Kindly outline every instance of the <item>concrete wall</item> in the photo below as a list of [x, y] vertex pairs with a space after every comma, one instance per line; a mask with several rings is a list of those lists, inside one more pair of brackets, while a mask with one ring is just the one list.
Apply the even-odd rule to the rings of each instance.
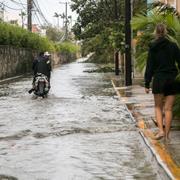
[[[34, 52], [30, 50], [17, 48], [9, 46], [0, 46], [0, 79], [2, 79], [19, 75], [27, 73], [32, 71], [32, 63], [33, 59], [37, 56], [37, 52]], [[53, 68], [54, 67], [60, 64], [65, 63], [72, 61], [72, 59], [76, 59], [76, 57], [74, 56], [63, 54], [58, 53], [54, 53], [51, 56], [51, 60]]]
[[8, 46], [0, 46], [0, 79], [2, 79], [25, 73], [31, 70], [32, 65], [33, 52], [25, 49], [21, 49]]

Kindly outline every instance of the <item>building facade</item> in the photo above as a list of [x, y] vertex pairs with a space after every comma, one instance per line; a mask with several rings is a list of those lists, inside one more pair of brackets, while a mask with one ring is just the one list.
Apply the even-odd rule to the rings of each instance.
[[160, 1], [164, 3], [170, 4], [172, 7], [176, 8], [179, 13], [180, 11], [180, 0], [147, 0], [147, 3], [150, 4], [156, 1]]
[[180, 0], [162, 0], [160, 1], [168, 4], [169, 4], [175, 8], [180, 12]]

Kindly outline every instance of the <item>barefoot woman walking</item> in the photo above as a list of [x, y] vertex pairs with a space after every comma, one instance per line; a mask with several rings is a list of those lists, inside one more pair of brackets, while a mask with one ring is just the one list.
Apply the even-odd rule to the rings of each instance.
[[[160, 139], [164, 137], [164, 135], [167, 141], [169, 138], [169, 134], [172, 118], [172, 110], [175, 98], [176, 90], [176, 88], [174, 84], [174, 81], [178, 73], [178, 69], [178, 67], [180, 69], [180, 50], [176, 44], [170, 41], [166, 38], [167, 31], [165, 25], [159, 23], [156, 27], [155, 31], [156, 35], [156, 39], [150, 44], [149, 49], [147, 62], [145, 74], [145, 89], [146, 93], [149, 93], [150, 82], [151, 82], [153, 76], [152, 91], [153, 95], [154, 93], [155, 111], [155, 115], [159, 130], [157, 134], [155, 135], [155, 139]], [[165, 118], [165, 131], [163, 128], [163, 112], [164, 110]], [[177, 69], [176, 62], [178, 65]]]

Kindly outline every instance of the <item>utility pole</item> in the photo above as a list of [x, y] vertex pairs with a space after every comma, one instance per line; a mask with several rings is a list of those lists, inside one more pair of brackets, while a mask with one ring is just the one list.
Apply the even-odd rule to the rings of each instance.
[[33, 4], [33, 0], [27, 0], [27, 9], [28, 19], [27, 17], [28, 21], [27, 23], [28, 25], [28, 30], [31, 31], [32, 31], [32, 10]]
[[4, 5], [3, 2], [0, 6], [0, 21], [4, 21]]
[[65, 4], [65, 40], [67, 40], [68, 32], [68, 24], [67, 11], [67, 1]]
[[131, 48], [131, 40], [132, 42], [131, 33], [132, 35], [131, 30], [131, 23], [130, 25], [131, 19], [131, 15], [132, 11], [131, 4], [131, 0], [125, 0], [125, 85], [128, 86], [132, 85], [132, 65]]
[[67, 8], [68, 2], [58, 2], [61, 4], [65, 4], [65, 18], [64, 16], [65, 20], [65, 41], [67, 39], [68, 35], [68, 15]]
[[24, 16], [26, 16], [25, 11], [24, 13], [21, 9], [21, 13], [18, 15], [21, 16], [22, 26], [23, 29], [24, 27]]
[[[115, 75], [119, 75], [119, 53], [117, 49], [115, 49], [114, 59], [115, 63]], [[114, 13], [115, 17], [115, 22], [116, 30], [118, 30], [117, 24], [118, 22], [118, 13], [117, 0], [114, 0], [115, 14]]]

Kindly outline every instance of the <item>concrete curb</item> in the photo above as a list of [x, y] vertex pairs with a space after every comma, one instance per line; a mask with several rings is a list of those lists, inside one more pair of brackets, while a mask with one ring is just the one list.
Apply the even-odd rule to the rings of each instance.
[[16, 76], [8, 78], [1, 80], [0, 79], [0, 84], [6, 83], [11, 81], [16, 80], [25, 76], [29, 74], [24, 74], [22, 75]]
[[151, 145], [148, 140], [141, 131], [139, 132], [144, 141], [146, 145], [150, 150], [152, 154], [153, 154], [156, 159], [157, 163], [162, 167], [168, 176], [170, 178], [174, 180], [175, 178], [168, 168], [167, 166], [162, 160], [159, 155], [160, 154], [157, 154], [153, 147]]

